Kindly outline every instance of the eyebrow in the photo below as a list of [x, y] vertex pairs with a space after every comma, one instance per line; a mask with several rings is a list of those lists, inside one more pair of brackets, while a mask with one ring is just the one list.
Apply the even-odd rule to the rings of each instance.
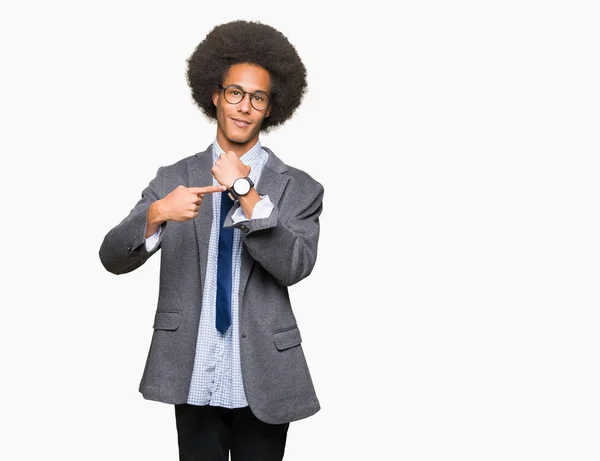
[[268, 95], [269, 93], [268, 91], [260, 89], [253, 91], [248, 91], [241, 85], [236, 83], [233, 83], [229, 84], [222, 84], [223, 87], [227, 87], [234, 86], [241, 88], [244, 92], [249, 93], [253, 93], [260, 92]]

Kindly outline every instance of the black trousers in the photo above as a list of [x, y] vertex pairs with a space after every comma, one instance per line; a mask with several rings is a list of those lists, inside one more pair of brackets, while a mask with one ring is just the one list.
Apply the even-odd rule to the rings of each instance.
[[198, 406], [186, 404], [177, 404], [175, 409], [180, 461], [228, 461], [231, 451], [231, 461], [279, 461], [283, 459], [289, 423], [272, 425], [258, 420], [253, 414], [248, 406], [243, 408], [231, 409], [209, 406]]

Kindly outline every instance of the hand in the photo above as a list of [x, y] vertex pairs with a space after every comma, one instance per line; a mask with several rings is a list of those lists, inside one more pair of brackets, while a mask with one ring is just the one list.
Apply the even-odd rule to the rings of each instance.
[[227, 189], [223, 186], [187, 187], [180, 185], [162, 199], [158, 201], [160, 204], [161, 221], [173, 221], [180, 222], [189, 220], [198, 217], [199, 209], [203, 201], [203, 195], [209, 193], [222, 192]]
[[227, 153], [221, 154], [215, 163], [212, 169], [212, 173], [217, 181], [228, 189], [232, 186], [234, 181], [239, 178], [248, 176], [250, 172], [250, 166], [244, 165], [236, 154], [232, 151], [228, 151]]

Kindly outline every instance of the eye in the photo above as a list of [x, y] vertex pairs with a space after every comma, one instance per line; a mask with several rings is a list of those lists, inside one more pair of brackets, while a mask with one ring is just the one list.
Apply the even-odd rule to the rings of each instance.
[[253, 98], [254, 98], [255, 101], [263, 101], [265, 100], [265, 96], [261, 94], [254, 94]]

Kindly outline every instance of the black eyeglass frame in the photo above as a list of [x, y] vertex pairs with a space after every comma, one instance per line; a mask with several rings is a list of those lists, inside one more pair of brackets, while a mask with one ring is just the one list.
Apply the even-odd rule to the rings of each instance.
[[[219, 88], [223, 91], [225, 99], [229, 104], [235, 105], [240, 103], [245, 98], [246, 94], [250, 94], [250, 103], [254, 109], [260, 111], [264, 111], [268, 109], [272, 103], [272, 99], [270, 95], [262, 90], [258, 90], [254, 92], [248, 92], [238, 85], [234, 84], [226, 86], [220, 85], [219, 84]], [[239, 101], [234, 103], [229, 101], [226, 96], [226, 90], [230, 88], [236, 88], [242, 93], [242, 97]], [[266, 96], [268, 98], [268, 102], [267, 106], [263, 109], [256, 108], [253, 103], [253, 95], [258, 94]]]

